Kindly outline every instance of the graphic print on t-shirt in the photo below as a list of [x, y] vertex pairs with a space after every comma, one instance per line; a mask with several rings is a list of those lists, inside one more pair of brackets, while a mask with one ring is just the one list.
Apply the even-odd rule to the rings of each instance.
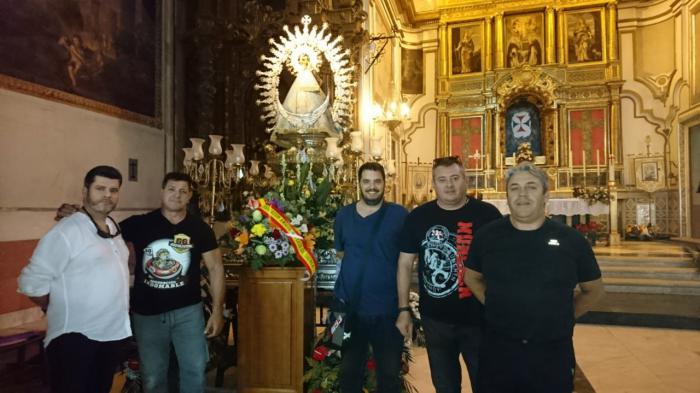
[[144, 282], [147, 286], [158, 289], [163, 289], [178, 288], [185, 285], [187, 277], [187, 272], [190, 266], [191, 260], [190, 249], [193, 247], [189, 236], [182, 234], [177, 234], [171, 239], [160, 239], [152, 242], [145, 248], [143, 253], [142, 268], [145, 275]]
[[425, 239], [421, 242], [421, 248], [423, 251], [423, 276], [425, 289], [430, 296], [436, 298], [442, 298], [448, 296], [456, 290], [458, 283], [455, 262], [456, 257], [455, 240], [455, 235], [450, 233], [446, 227], [439, 225], [434, 225], [426, 233]]

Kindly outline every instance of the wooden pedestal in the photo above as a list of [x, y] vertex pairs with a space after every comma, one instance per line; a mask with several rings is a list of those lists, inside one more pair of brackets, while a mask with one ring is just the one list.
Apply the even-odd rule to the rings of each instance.
[[240, 276], [238, 309], [239, 313], [238, 392], [242, 393], [283, 392], [303, 392], [304, 357], [308, 355], [313, 337], [314, 317], [314, 305], [313, 288], [309, 281], [305, 282], [300, 280], [304, 275], [304, 268], [267, 268], [257, 271], [243, 269]]

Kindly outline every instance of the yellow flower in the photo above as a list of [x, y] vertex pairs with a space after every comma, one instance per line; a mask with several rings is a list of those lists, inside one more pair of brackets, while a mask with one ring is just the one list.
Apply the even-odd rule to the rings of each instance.
[[293, 186], [295, 182], [293, 181], [295, 180], [289, 179], [288, 181], [288, 185], [291, 186]]
[[265, 234], [267, 230], [266, 229], [264, 225], [260, 223], [257, 223], [259, 224], [255, 224], [251, 229], [251, 233], [252, 232], [254, 236], [260, 237], [264, 234]]

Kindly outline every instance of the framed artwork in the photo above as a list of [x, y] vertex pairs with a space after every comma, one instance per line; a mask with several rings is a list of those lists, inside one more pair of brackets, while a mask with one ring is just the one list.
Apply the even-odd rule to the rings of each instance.
[[6, 88], [49, 99], [68, 103], [104, 113], [149, 124], [159, 123], [160, 57], [160, 0], [90, 2], [75, 0], [0, 1], [0, 12], [4, 22], [0, 24], [0, 66], [0, 87]]
[[505, 60], [504, 62], [507, 68], [512, 68], [521, 66], [525, 64], [532, 65], [539, 65], [543, 64], [544, 54], [544, 14], [540, 12], [526, 14], [510, 15], [505, 16], [504, 20]]
[[470, 116], [450, 118], [450, 155], [459, 156], [467, 169], [474, 169], [480, 166], [482, 161], [480, 155], [484, 155], [483, 140], [483, 117], [480, 115], [476, 116]]
[[531, 148], [534, 156], [543, 156], [540, 111], [538, 107], [527, 99], [527, 97], [523, 97], [515, 100], [506, 110], [505, 117], [505, 153], [508, 158], [516, 153], [519, 145], [523, 143], [530, 143]]
[[564, 23], [566, 42], [566, 60], [568, 64], [578, 64], [596, 62], [601, 62], [604, 58], [604, 40], [602, 20], [603, 20], [603, 8], [596, 9], [569, 11], [565, 12], [565, 23]]
[[644, 190], [648, 192], [653, 192], [665, 187], [664, 159], [663, 156], [652, 156], [650, 157], [639, 157], [634, 159], [635, 177], [636, 182], [635, 184], [637, 188]]
[[402, 48], [401, 53], [401, 89], [403, 94], [423, 94], [424, 90], [423, 85], [423, 49], [410, 49]]
[[571, 109], [568, 113], [568, 121], [570, 144], [570, 166], [583, 166], [592, 167], [596, 165], [601, 165], [605, 166], [607, 162], [606, 147], [607, 113], [604, 107], [599, 108]]
[[449, 57], [449, 63], [450, 75], [465, 75], [470, 73], [481, 72], [484, 67], [483, 63], [484, 59], [483, 53], [484, 43], [484, 25], [483, 21], [472, 22], [454, 25], [450, 27], [448, 36], [450, 52]]

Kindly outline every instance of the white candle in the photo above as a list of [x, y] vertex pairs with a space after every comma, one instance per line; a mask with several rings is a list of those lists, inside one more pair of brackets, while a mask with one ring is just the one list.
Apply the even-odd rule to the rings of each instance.
[[569, 169], [572, 170], [573, 166], [573, 153], [571, 149], [569, 151], [568, 161], [569, 165]]
[[600, 174], [600, 166], [599, 155], [599, 151], [600, 150], [596, 149], [596, 175], [599, 176]]
[[489, 154], [486, 154], [486, 169], [489, 170], [490, 170], [490, 167]]

